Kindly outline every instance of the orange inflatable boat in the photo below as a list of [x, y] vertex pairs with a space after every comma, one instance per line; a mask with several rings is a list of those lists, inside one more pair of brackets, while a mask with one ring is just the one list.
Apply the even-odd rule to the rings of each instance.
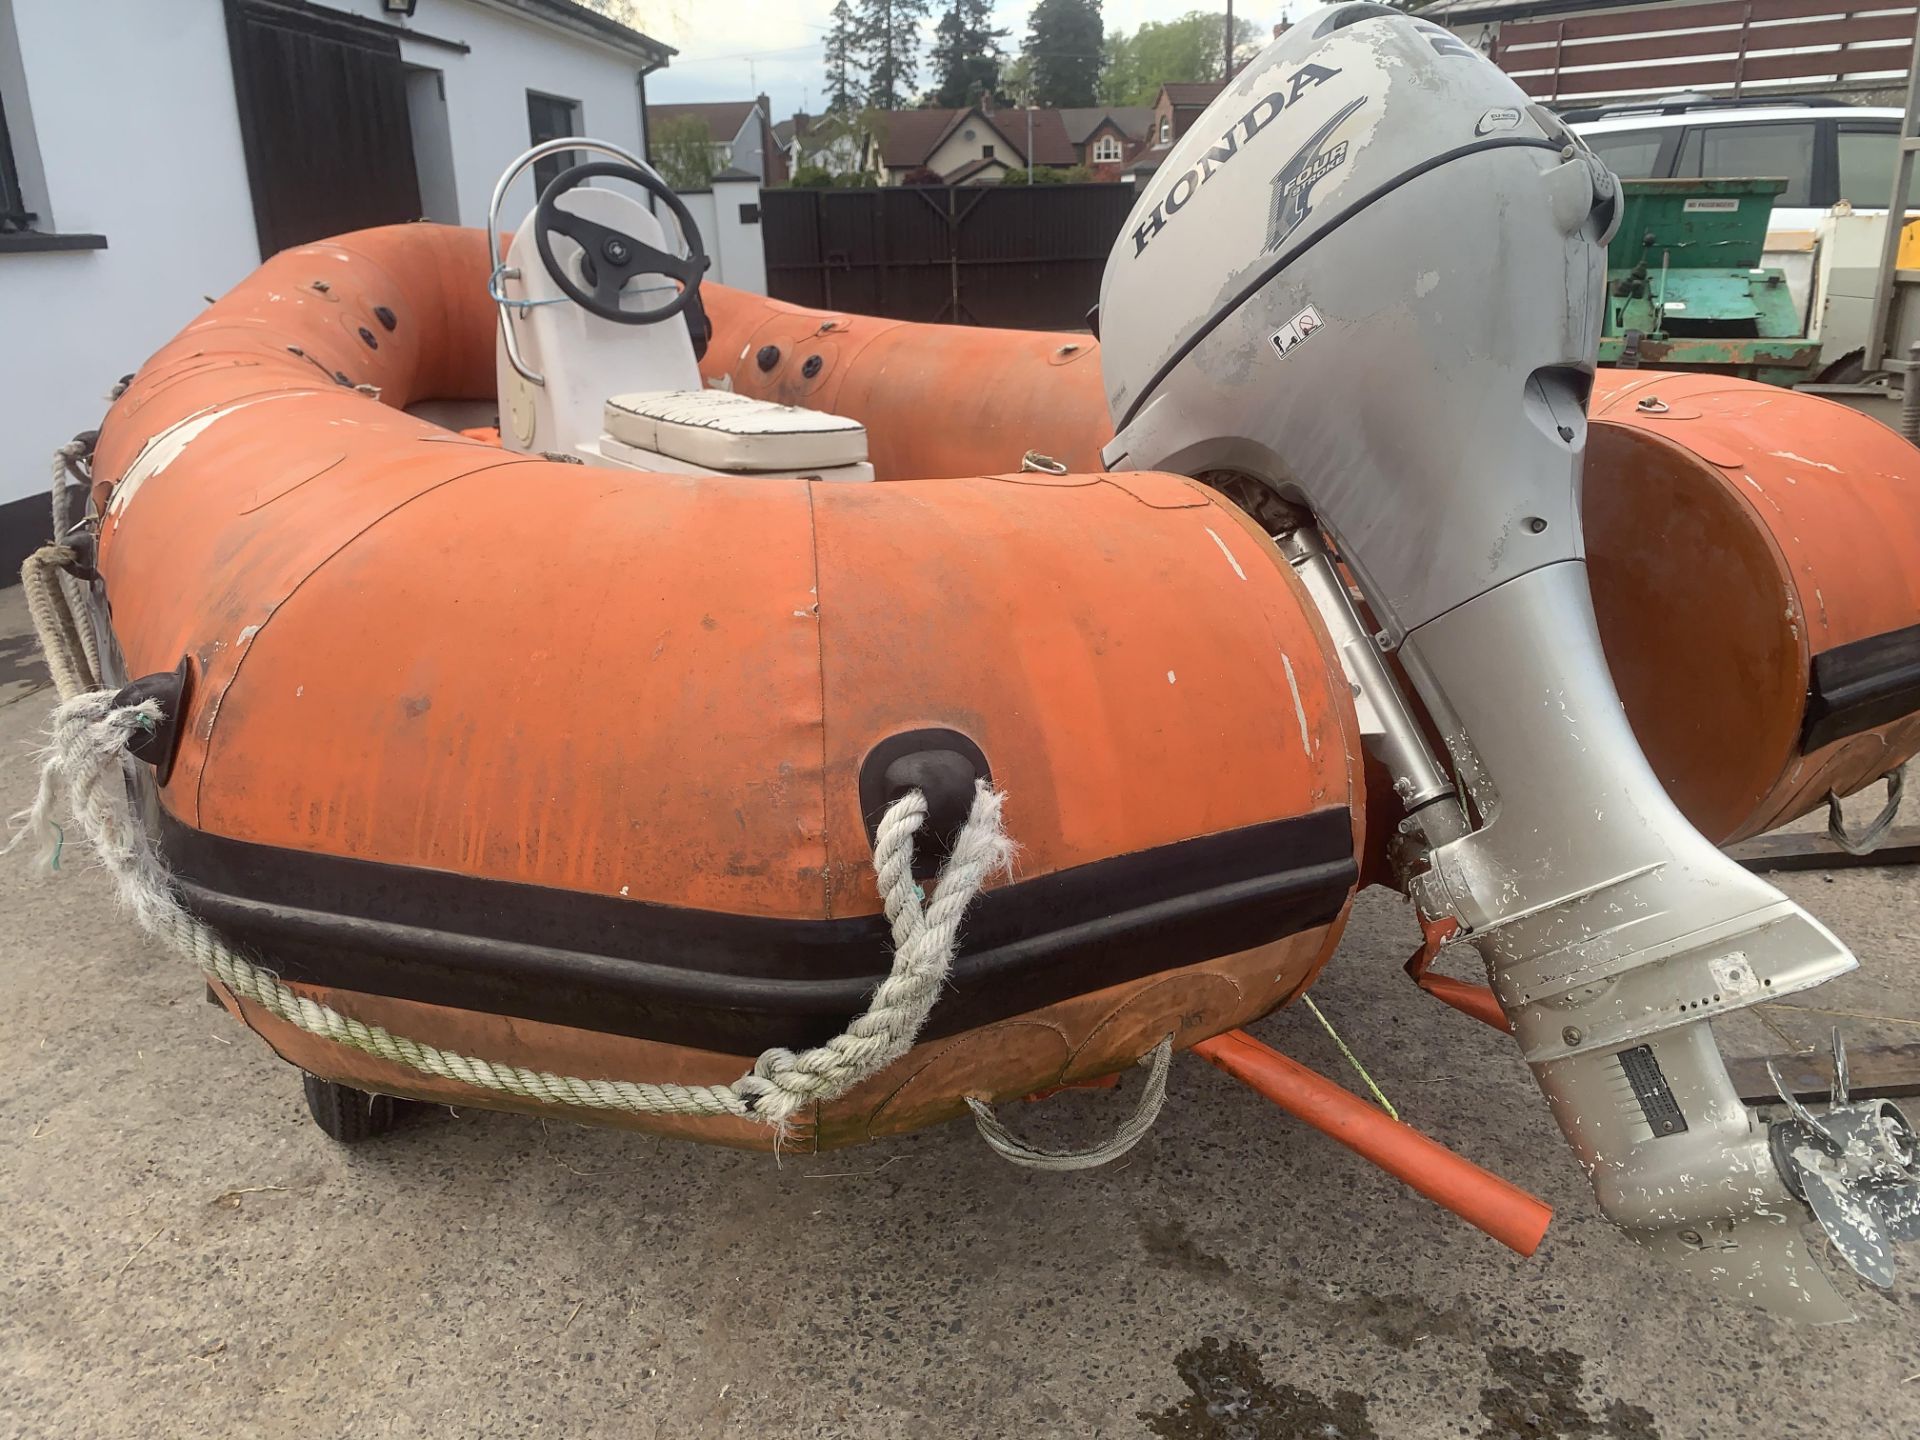
[[[887, 975], [892, 945], [874, 870], [875, 827], [907, 775], [929, 785], [934, 809], [915, 855], [929, 881], [980, 780], [1004, 792], [1017, 857], [966, 911], [964, 947], [911, 1054], [803, 1118], [807, 1144], [831, 1145], [947, 1118], [969, 1094], [1004, 1097], [1125, 1069], [1170, 1035], [1179, 1047], [1252, 1019], [1302, 991], [1333, 949], [1363, 843], [1354, 712], [1313, 612], [1257, 527], [1213, 490], [1177, 476], [1010, 473], [875, 485], [643, 474], [503, 452], [407, 412], [492, 394], [486, 242], [481, 234], [410, 225], [284, 253], [223, 299], [138, 372], [105, 420], [92, 459], [104, 680], [184, 676], [156, 785], [158, 849], [193, 914], [273, 966], [300, 995], [433, 1046], [559, 1074], [724, 1087], [772, 1046], [799, 1050], [834, 1036]], [[372, 1092], [469, 1103], [517, 1102], [310, 1034], [220, 986], [228, 1005], [306, 1072]], [[733, 1143], [772, 1144], [775, 1131], [739, 1115], [631, 1114], [609, 1116]], [[1246, 765], [1219, 766], [1219, 748], [1256, 731], [1284, 738]]]
[[[92, 513], [67, 539], [94, 684], [144, 686], [158, 723], [136, 739], [158, 852], [193, 920], [278, 972], [281, 998], [215, 978], [215, 996], [309, 1076], [363, 1093], [577, 1112], [723, 1143], [771, 1146], [780, 1136], [748, 1107], [662, 1111], [606, 1099], [616, 1081], [720, 1092], [765, 1058], [831, 1042], [885, 979], [896, 942], [874, 849], [888, 807], [917, 782], [932, 800], [912, 857], [924, 889], [970, 820], [977, 781], [1001, 793], [1017, 857], [969, 905], [944, 990], [902, 1056], [789, 1119], [786, 1144], [837, 1145], [949, 1118], [966, 1105], [1096, 1078], [1238, 1026], [1301, 994], [1333, 950], [1363, 863], [1378, 877], [1396, 802], [1365, 787], [1350, 689], [1310, 602], [1255, 520], [1198, 478], [1099, 471], [1107, 424], [1092, 336], [952, 329], [817, 312], [705, 285], [712, 334], [700, 372], [710, 392], [791, 405], [860, 429], [865, 454], [812, 452], [822, 473], [869, 465], [875, 484], [716, 471], [662, 450], [664, 472], [500, 448], [489, 427], [522, 423], [496, 350], [487, 236], [422, 223], [285, 251], [212, 307], [131, 377], [63, 503]], [[1637, 373], [1602, 380], [1585, 511], [1607, 649], [1642, 740], [1686, 812], [1718, 840], [1752, 834], [1886, 773], [1920, 746], [1913, 452], [1884, 429], [1822, 401], [1730, 380]], [[336, 1134], [367, 1128], [335, 1108]]]
[[[158, 847], [193, 915], [272, 963], [298, 995], [402, 1035], [544, 1073], [725, 1086], [765, 1052], [831, 1038], [887, 973], [889, 933], [874, 875], [874, 830], [906, 763], [955, 766], [919, 870], [930, 877], [978, 779], [1004, 790], [1019, 860], [973, 904], [949, 985], [910, 1055], [802, 1118], [808, 1145], [865, 1139], [958, 1114], [968, 1096], [1012, 1097], [1128, 1067], [1168, 1036], [1182, 1049], [1299, 996], [1331, 953], [1369, 840], [1353, 706], [1316, 616], [1256, 522], [1198, 479], [1097, 472], [1108, 435], [1092, 336], [947, 328], [818, 313], [708, 285], [707, 384], [861, 422], [879, 485], [645, 474], [509, 452], [446, 427], [493, 419], [493, 318], [484, 235], [415, 224], [279, 254], [144, 365], [109, 412], [89, 462], [93, 522], [74, 537], [100, 603], [100, 680], [177, 679], [177, 713], [154, 771]], [[1720, 839], [1749, 835], [1884, 774], [1920, 744], [1911, 655], [1920, 536], [1892, 494], [1912, 477], [1912, 450], [1849, 410], [1732, 380], [1622, 373], [1601, 385], [1586, 515], [1607, 649], [1643, 741], [1687, 813]], [[317, 1035], [218, 985], [219, 998], [306, 1073], [363, 1091], [469, 1104], [562, 1105], [565, 1098], [486, 1090]], [[598, 1116], [737, 1145], [775, 1142], [756, 1117], [637, 1113], [613, 1106]], [[1677, 608], [1706, 616], [1696, 631], [1648, 622]], [[1898, 660], [1857, 681], [1861, 647]], [[1375, 800], [1375, 848], [1395, 809], [1384, 788]]]
[[[536, 145], [502, 175], [485, 231], [402, 225], [299, 247], [272, 257], [127, 379], [99, 431], [63, 451], [53, 538], [22, 574], [60, 697], [28, 832], [57, 854], [59, 792], [140, 925], [207, 977], [210, 994], [304, 1073], [310, 1109], [336, 1139], [377, 1134], [398, 1098], [562, 1112], [738, 1146], [841, 1146], [971, 1113], [988, 1145], [1018, 1163], [1063, 1170], [1109, 1161], [1147, 1133], [1177, 1050], [1201, 1056], [1525, 1254], [1544, 1233], [1548, 1208], [1239, 1029], [1309, 989], [1364, 882], [1405, 890], [1425, 938], [1407, 970], [1431, 994], [1510, 1033], [1609, 1218], [1675, 1264], [1805, 1318], [1845, 1312], [1783, 1221], [1804, 1212], [1861, 1278], [1890, 1287], [1889, 1239], [1920, 1238], [1920, 1165], [1898, 1109], [1847, 1095], [1765, 1116], [1735, 1089], [1711, 1030], [1715, 1018], [1813, 988], [1859, 962], [1819, 919], [1719, 849], [1896, 771], [1920, 746], [1920, 453], [1867, 418], [1802, 395], [1715, 376], [1594, 372], [1617, 180], [1557, 119], [1438, 27], [1364, 0], [1303, 19], [1247, 66], [1144, 186], [1101, 283], [1106, 337], [940, 328], [800, 309], [703, 283], [709, 263], [687, 204], [639, 157], [577, 136]], [[1143, 1065], [1133, 1113], [1107, 1141], [1051, 1152], [1019, 1140], [994, 1107]], [[519, 173], [568, 154], [510, 238], [495, 221]], [[1488, 987], [1427, 972], [1450, 939], [1478, 954]]]

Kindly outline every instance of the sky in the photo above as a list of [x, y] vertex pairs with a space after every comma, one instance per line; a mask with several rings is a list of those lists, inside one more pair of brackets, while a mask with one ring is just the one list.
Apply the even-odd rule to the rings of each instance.
[[[802, 109], [815, 113], [821, 106], [824, 83], [823, 45], [834, 0], [636, 0], [637, 27], [681, 51], [666, 69], [647, 78], [648, 99], [659, 102], [748, 99], [760, 92], [768, 93], [776, 121]], [[1131, 31], [1145, 21], [1166, 21], [1194, 9], [1221, 10], [1224, 0], [1103, 0], [1105, 28]], [[1288, 12], [1305, 13], [1314, 0], [1235, 0], [1235, 14], [1257, 23], [1263, 33]], [[1004, 0], [996, 8], [996, 23], [1012, 32], [1005, 45], [1014, 50], [1025, 33], [1029, 2]], [[923, 88], [933, 79], [924, 59], [918, 81]], [[934, 0], [934, 18], [945, 7]], [[930, 49], [933, 21], [926, 24]]]

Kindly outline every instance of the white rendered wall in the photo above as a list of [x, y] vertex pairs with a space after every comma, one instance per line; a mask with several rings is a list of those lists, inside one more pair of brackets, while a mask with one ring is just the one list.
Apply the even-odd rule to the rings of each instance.
[[707, 246], [714, 258], [717, 277], [731, 287], [765, 295], [767, 286], [762, 223], [745, 223], [740, 218], [741, 206], [759, 206], [761, 198], [759, 182], [733, 182], [717, 181], [710, 195], [717, 213]]
[[[50, 452], [78, 431], [98, 427], [112, 382], [132, 371], [205, 306], [204, 295], [224, 292], [259, 264], [259, 257], [220, 0], [87, 0], [0, 0], [0, 46], [6, 45], [9, 11], [22, 65], [46, 197], [42, 229], [105, 235], [107, 249], [57, 253], [0, 253], [0, 503], [47, 492]], [[9, 123], [17, 98], [9, 86]]]
[[[112, 381], [139, 366], [201, 309], [260, 264], [221, 0], [0, 0], [0, 56], [16, 45], [27, 92], [22, 106], [0, 60], [16, 146], [25, 127], [15, 110], [29, 111], [34, 158], [22, 157], [23, 169], [44, 179], [43, 230], [105, 235], [106, 250], [0, 254], [0, 339], [8, 346], [0, 383], [0, 504], [44, 492], [51, 450], [77, 431], [98, 426]], [[489, 195], [501, 169], [529, 144], [528, 90], [578, 101], [586, 134], [644, 152], [638, 58], [483, 0], [420, 0], [410, 28], [471, 47], [467, 54], [411, 39], [400, 42], [404, 63], [440, 73], [445, 88], [451, 186], [423, 198], [423, 209], [470, 226], [484, 225]], [[532, 206], [532, 183], [524, 178], [509, 199], [503, 223], [517, 227]], [[323, 0], [327, 7], [384, 21], [380, 0]]]
[[761, 224], [745, 224], [738, 218], [741, 204], [759, 205], [761, 189], [757, 181], [718, 182], [712, 190], [689, 192], [681, 196], [693, 218], [711, 262], [707, 278], [731, 287], [760, 294], [766, 294], [766, 273]]
[[[530, 143], [526, 92], [533, 91], [578, 103], [583, 134], [644, 154], [639, 61], [576, 35], [473, 0], [419, 0], [414, 18], [400, 23], [413, 30], [471, 46], [464, 55], [430, 44], [402, 39], [402, 59], [409, 65], [443, 72], [460, 224], [483, 227], [490, 193], [503, 168]], [[503, 226], [517, 229], [535, 199], [531, 177], [521, 178], [503, 208]], [[326, 0], [334, 8], [385, 21], [379, 0]]]
[[[713, 193], [709, 190], [683, 192], [680, 197], [690, 213], [714, 264], [709, 273], [709, 278], [725, 283], [725, 277], [721, 274], [718, 257], [714, 255], [714, 237], [716, 232], [717, 212]], [[658, 212], [671, 234], [672, 222], [663, 206]]]

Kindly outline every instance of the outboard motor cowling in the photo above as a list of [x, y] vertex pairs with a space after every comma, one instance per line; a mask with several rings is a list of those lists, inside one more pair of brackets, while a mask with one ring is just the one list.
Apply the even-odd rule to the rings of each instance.
[[[1381, 5], [1355, 2], [1314, 12], [1253, 60], [1173, 149], [1141, 196], [1108, 262], [1101, 298], [1103, 372], [1117, 435], [1104, 454], [1110, 466], [1207, 475], [1257, 510], [1313, 595], [1349, 666], [1369, 743], [1403, 803], [1401, 880], [1425, 917], [1476, 946], [1524, 1054], [1611, 1218], [1684, 1267], [1805, 1318], [1830, 1319], [1846, 1308], [1798, 1247], [1795, 1177], [1730, 1083], [1708, 1020], [1821, 983], [1856, 964], [1828, 929], [1705, 841], [1670, 802], [1630, 731], [1599, 646], [1580, 535], [1580, 477], [1609, 239], [1619, 211], [1616, 179], [1554, 116], [1452, 33]], [[1353, 604], [1335, 558], [1360, 586], [1370, 619]], [[1446, 742], [1445, 765], [1426, 742], [1429, 724]], [[1413, 696], [1381, 658], [1395, 652]]]
[[1118, 436], [1105, 453], [1110, 464], [1184, 471], [1235, 470], [1260, 475], [1311, 507], [1362, 585], [1392, 641], [1486, 588], [1545, 564], [1580, 557], [1577, 481], [1617, 187], [1612, 176], [1556, 119], [1450, 32], [1377, 4], [1351, 4], [1316, 12], [1246, 67], [1162, 164], [1128, 220], [1105, 273], [1101, 301], [1103, 371]]

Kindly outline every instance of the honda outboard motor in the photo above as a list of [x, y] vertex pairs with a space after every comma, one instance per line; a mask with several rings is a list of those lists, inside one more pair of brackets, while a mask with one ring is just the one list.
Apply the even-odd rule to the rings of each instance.
[[[1887, 1240], [1916, 1225], [1912, 1136], [1891, 1106], [1846, 1104], [1765, 1126], [1738, 1099], [1707, 1023], [1715, 1016], [1816, 986], [1856, 964], [1825, 926], [1711, 846], [1672, 805], [1629, 730], [1596, 634], [1580, 531], [1580, 474], [1617, 181], [1568, 130], [1479, 54], [1444, 29], [1375, 3], [1315, 11], [1240, 72], [1154, 174], [1108, 261], [1101, 298], [1103, 372], [1117, 434], [1105, 457], [1117, 469], [1165, 469], [1215, 479], [1265, 520], [1318, 604], [1346, 658], [1369, 741], [1405, 807], [1397, 860], [1422, 917], [1477, 947], [1524, 1054], [1611, 1218], [1687, 1268], [1811, 1319], [1836, 1318], [1846, 1308], [1797, 1240], [1805, 1197], [1848, 1258], [1856, 1230]], [[1371, 616], [1363, 621], [1337, 565], [1357, 582]], [[1418, 709], [1445, 742], [1446, 764], [1429, 747]], [[1410, 678], [1418, 704], [1401, 689], [1386, 655]]]

